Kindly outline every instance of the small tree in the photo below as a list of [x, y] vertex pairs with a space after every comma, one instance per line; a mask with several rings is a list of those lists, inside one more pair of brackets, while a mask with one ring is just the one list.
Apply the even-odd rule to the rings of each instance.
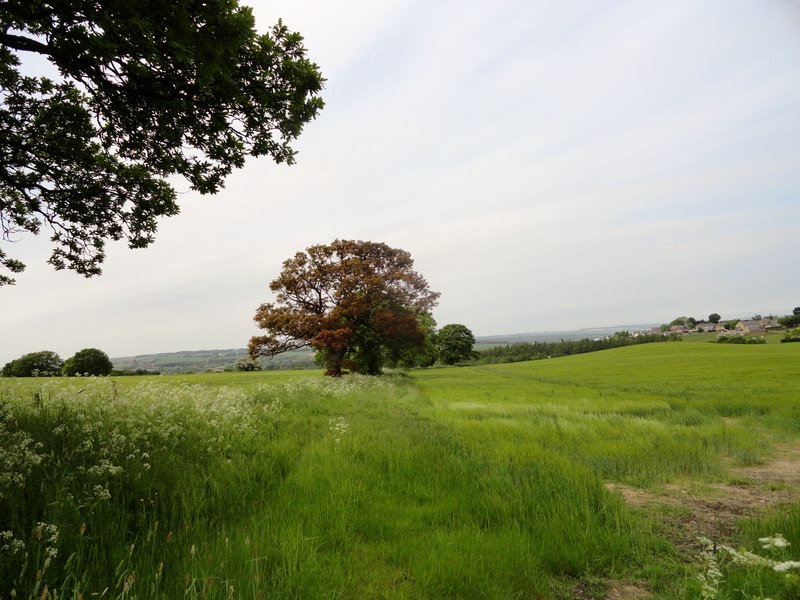
[[96, 348], [87, 348], [80, 351], [65, 361], [62, 370], [62, 374], [66, 376], [87, 375], [102, 376], [106, 376], [110, 374], [113, 368], [112, 362], [106, 353]]
[[59, 355], [51, 351], [41, 351], [27, 354], [6, 364], [2, 370], [2, 376], [7, 377], [57, 376], [61, 371], [63, 362]]
[[280, 276], [270, 283], [271, 290], [277, 293], [277, 302], [260, 305], [254, 318], [260, 328], [267, 330], [267, 335], [253, 337], [248, 345], [251, 357], [270, 356], [310, 345], [323, 354], [329, 375], [340, 376], [346, 359], [358, 373], [379, 374], [387, 354], [399, 354], [404, 348], [423, 347], [426, 335], [422, 324], [440, 295], [430, 290], [425, 279], [413, 270], [413, 261], [408, 252], [392, 248], [382, 243], [346, 240], [335, 240], [332, 244], [312, 246], [284, 262]]
[[439, 360], [446, 365], [452, 365], [463, 361], [468, 360], [474, 356], [473, 348], [475, 343], [475, 339], [473, 333], [465, 326], [461, 324], [447, 324], [436, 334], [435, 343], [438, 353]]
[[800, 326], [800, 315], [787, 315], [778, 319], [778, 323], [782, 326], [787, 328], [791, 328], [795, 327]]
[[795, 307], [793, 310], [793, 315], [798, 316], [800, 316], [800, 307]]
[[713, 324], [716, 324], [720, 322], [721, 318], [721, 316], [717, 313], [711, 313], [708, 317], [708, 321]]

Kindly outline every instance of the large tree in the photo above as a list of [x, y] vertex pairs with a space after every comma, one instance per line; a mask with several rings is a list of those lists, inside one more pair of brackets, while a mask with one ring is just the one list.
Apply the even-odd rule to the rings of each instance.
[[436, 304], [439, 294], [430, 290], [427, 281], [412, 269], [413, 261], [409, 253], [380, 243], [336, 239], [332, 244], [311, 246], [283, 263], [283, 269], [278, 278], [271, 282], [270, 289], [277, 294], [275, 303], [261, 304], [253, 320], [268, 334], [252, 337], [249, 346], [250, 356], [269, 356], [310, 345], [325, 355], [328, 375], [340, 376], [346, 360], [350, 360], [355, 371], [371, 374], [380, 373], [386, 353], [397, 354], [404, 347], [412, 348], [423, 345], [425, 340], [424, 324], [430, 317], [429, 312]]
[[26, 354], [6, 364], [0, 373], [4, 377], [56, 376], [60, 373], [63, 363], [58, 354], [52, 351], [40, 351]]
[[[153, 240], [159, 217], [177, 215], [176, 193], [166, 178], [180, 174], [200, 193], [217, 193], [231, 169], [243, 167], [246, 156], [268, 156], [277, 162], [293, 163], [295, 154], [290, 145], [324, 105], [318, 96], [323, 80], [317, 66], [307, 59], [301, 36], [279, 22], [267, 33], [258, 35], [250, 8], [240, 7], [237, 0], [175, 0], [170, 2], [118, 0], [0, 0], [0, 241], [8, 242], [49, 227], [54, 248], [49, 261], [56, 269], [68, 268], [86, 276], [100, 274], [106, 240], [126, 239], [131, 248], [145, 247]], [[23, 58], [32, 53], [46, 58], [61, 74], [56, 78], [26, 75]], [[25, 265], [0, 249], [0, 266], [12, 274], [21, 272]], [[0, 273], [0, 285], [14, 283], [12, 276]]]
[[65, 361], [62, 368], [62, 374], [66, 376], [76, 376], [84, 375], [105, 376], [109, 375], [113, 369], [113, 365], [110, 359], [106, 353], [96, 348], [87, 348], [77, 352]]

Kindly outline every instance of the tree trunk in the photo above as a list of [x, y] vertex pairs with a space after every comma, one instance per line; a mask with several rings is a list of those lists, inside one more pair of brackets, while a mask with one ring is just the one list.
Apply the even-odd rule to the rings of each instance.
[[341, 377], [342, 373], [342, 366], [344, 357], [346, 350], [345, 348], [327, 348], [327, 363], [326, 365], [327, 369], [325, 374], [334, 377]]

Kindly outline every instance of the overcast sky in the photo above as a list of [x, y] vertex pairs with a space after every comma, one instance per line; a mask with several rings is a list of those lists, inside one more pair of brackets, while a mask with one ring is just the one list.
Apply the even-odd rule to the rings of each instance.
[[232, 176], [217, 197], [198, 196], [179, 182], [182, 215], [163, 221], [154, 246], [129, 251], [123, 243], [111, 246], [102, 277], [87, 279], [48, 267], [48, 236], [27, 237], [4, 249], [29, 264], [16, 286], [0, 288], [0, 365], [27, 352], [50, 349], [66, 358], [83, 347], [98, 347], [115, 356], [183, 350], [243, 347], [259, 331], [251, 320], [258, 304], [272, 300], [268, 287], [284, 260], [308, 246], [340, 238], [379, 241], [411, 252], [417, 269], [442, 296], [434, 315], [439, 324], [464, 323], [479, 335], [664, 322], [678, 316], [750, 316], [752, 312], [787, 314], [800, 303], [800, 5], [793, 0], [675, 0], [668, 2], [573, 0], [414, 1], [410, 0], [282, 0], [251, 3], [261, 31], [279, 19], [305, 36], [309, 54], [326, 76], [325, 108], [299, 139], [297, 164], [289, 168], [260, 158]]

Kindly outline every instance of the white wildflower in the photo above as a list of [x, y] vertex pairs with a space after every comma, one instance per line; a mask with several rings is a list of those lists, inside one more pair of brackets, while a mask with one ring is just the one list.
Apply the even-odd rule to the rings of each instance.
[[785, 548], [791, 544], [784, 538], [782, 534], [776, 534], [772, 537], [759, 538], [759, 541], [764, 549], [769, 549], [776, 548], [780, 549]]
[[777, 572], [785, 572], [791, 569], [800, 569], [800, 561], [786, 561], [773, 565], [773, 570]]
[[111, 499], [111, 494], [107, 487], [100, 485], [95, 485], [93, 488], [93, 494], [95, 498], [101, 501], [107, 501]]
[[58, 528], [55, 524], [51, 524], [42, 522], [38, 522], [33, 531], [34, 537], [43, 543], [46, 558], [43, 569], [46, 570], [49, 565], [51, 560], [57, 557], [58, 551], [57, 547], [59, 536]]
[[120, 474], [123, 470], [122, 467], [112, 464], [108, 459], [102, 458], [98, 464], [93, 466], [88, 469], [87, 474], [94, 476], [112, 476]]
[[17, 539], [11, 531], [0, 531], [0, 550], [9, 554], [14, 555], [24, 550], [25, 546], [24, 541]]
[[[720, 545], [719, 549], [730, 555], [733, 564], [743, 566], [767, 567], [777, 572], [786, 572], [792, 569], [800, 569], [800, 561], [785, 561], [781, 562], [766, 557], [760, 556], [745, 550], [736, 550], [728, 546]], [[758, 539], [767, 549], [774, 548], [784, 548], [790, 544], [782, 535], [778, 534], [774, 537], [762, 538]]]
[[719, 568], [716, 557], [714, 553], [714, 543], [709, 539], [702, 536], [699, 540], [704, 547], [698, 557], [700, 564], [700, 570], [697, 576], [697, 579], [701, 585], [700, 599], [704, 600], [711, 600], [717, 597], [719, 586], [723, 578], [723, 576]]
[[334, 442], [336, 445], [336, 449], [338, 453], [338, 445], [340, 444], [342, 436], [348, 432], [350, 427], [343, 417], [329, 419], [329, 429], [334, 435]]
[[746, 550], [736, 550], [728, 546], [720, 545], [719, 548], [729, 554], [734, 564], [744, 566], [770, 567], [775, 563], [771, 559], [757, 555]]

